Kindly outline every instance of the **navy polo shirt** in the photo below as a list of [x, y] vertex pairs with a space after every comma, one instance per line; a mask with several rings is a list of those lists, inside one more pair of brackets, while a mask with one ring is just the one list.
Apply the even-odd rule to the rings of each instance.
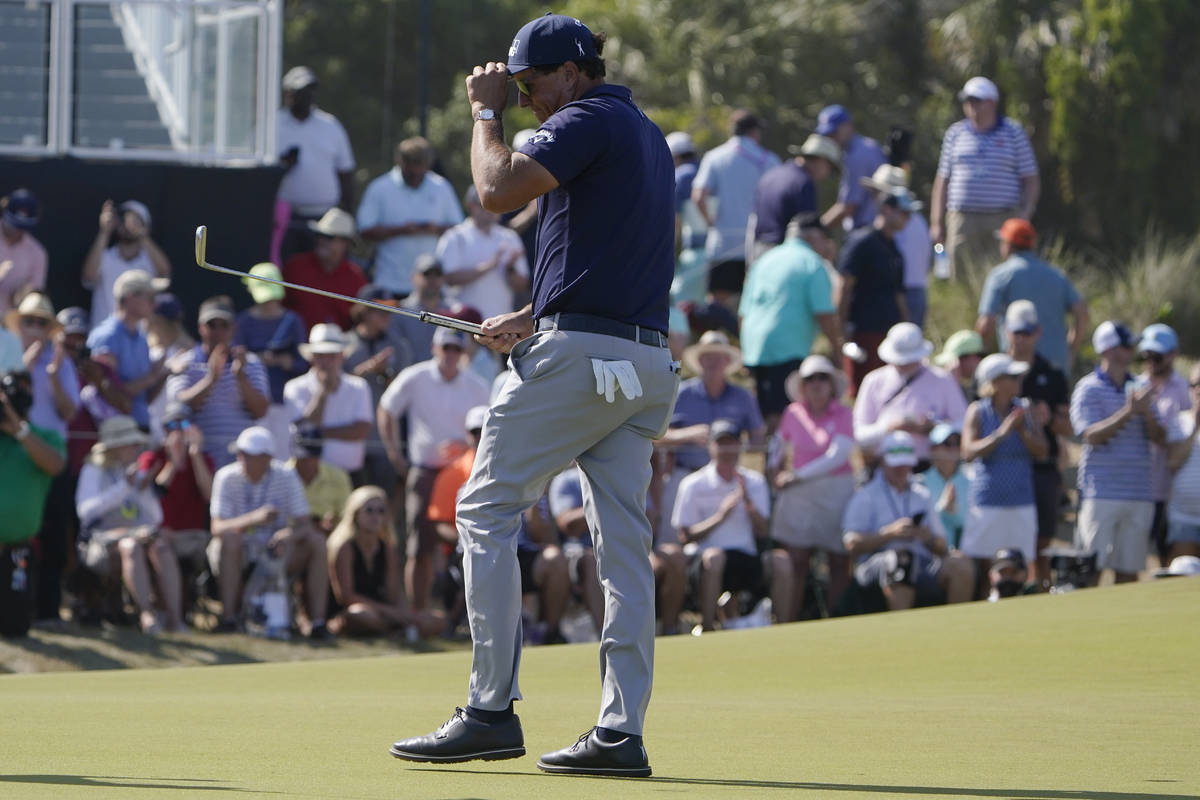
[[664, 331], [668, 328], [668, 296], [674, 270], [674, 164], [661, 130], [634, 105], [629, 88], [604, 83], [554, 113], [519, 151], [546, 167], [560, 185], [539, 199], [537, 247], [533, 278], [533, 317], [540, 318], [562, 312], [591, 314]]
[[792, 218], [803, 212], [817, 212], [817, 201], [815, 185], [806, 171], [792, 159], [767, 171], [760, 180], [757, 186], [754, 199], [754, 213], [756, 217], [755, 241], [779, 245], [783, 242], [787, 226]]
[[874, 228], [864, 228], [851, 233], [839, 256], [838, 271], [855, 279], [847, 320], [852, 323], [856, 332], [886, 333], [892, 326], [901, 321], [897, 295], [903, 291], [903, 259], [893, 241]]

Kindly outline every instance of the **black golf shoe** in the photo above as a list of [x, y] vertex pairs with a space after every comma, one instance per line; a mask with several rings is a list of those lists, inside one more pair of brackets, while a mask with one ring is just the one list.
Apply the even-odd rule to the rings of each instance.
[[580, 736], [575, 744], [567, 748], [543, 755], [536, 764], [538, 768], [548, 773], [624, 777], [650, 777], [651, 771], [646, 752], [641, 742], [634, 738], [626, 738], [612, 744], [599, 740], [595, 728]]
[[456, 708], [454, 715], [436, 731], [428, 735], [397, 741], [390, 748], [390, 754], [399, 759], [420, 762], [454, 763], [474, 760], [500, 760], [522, 757], [525, 753], [522, 731], [518, 717], [514, 715], [504, 722], [486, 723], [473, 718], [463, 708]]

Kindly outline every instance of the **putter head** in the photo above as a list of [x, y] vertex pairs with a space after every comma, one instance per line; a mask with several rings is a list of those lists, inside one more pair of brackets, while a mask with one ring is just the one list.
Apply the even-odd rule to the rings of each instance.
[[207, 233], [206, 226], [201, 225], [196, 228], [195, 237], [195, 258], [197, 265], [203, 268], [207, 266], [205, 261], [206, 255], [206, 247]]

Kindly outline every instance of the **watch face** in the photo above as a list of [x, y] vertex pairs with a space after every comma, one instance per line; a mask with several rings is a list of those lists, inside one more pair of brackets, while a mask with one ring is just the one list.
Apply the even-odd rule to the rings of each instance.
[[495, 112], [491, 109], [483, 109], [476, 115], [476, 119], [483, 120], [490, 120], [495, 118]]

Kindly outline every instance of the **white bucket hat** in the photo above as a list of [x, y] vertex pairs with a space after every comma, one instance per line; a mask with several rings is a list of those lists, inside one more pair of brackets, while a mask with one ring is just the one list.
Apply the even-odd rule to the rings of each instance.
[[351, 347], [350, 343], [340, 327], [331, 323], [320, 323], [312, 327], [308, 343], [300, 344], [299, 349], [301, 356], [306, 360], [311, 361], [314, 354], [347, 354]]
[[91, 449], [89, 454], [92, 461], [102, 461], [111, 450], [128, 445], [146, 446], [149, 441], [148, 436], [142, 432], [133, 418], [126, 415], [116, 415], [103, 421], [100, 425], [98, 431], [98, 441]]
[[870, 177], [862, 177], [859, 182], [865, 187], [878, 191], [888, 192], [900, 188], [908, 188], [909, 182], [909, 175], [903, 168], [885, 163], [880, 165]]
[[805, 358], [798, 369], [790, 374], [785, 381], [785, 391], [788, 398], [794, 402], [801, 397], [801, 387], [804, 380], [814, 375], [821, 374], [829, 375], [832, 379], [834, 387], [833, 397], [835, 401], [843, 395], [847, 387], [847, 378], [825, 355], [815, 354]]
[[934, 351], [934, 345], [926, 339], [918, 326], [909, 322], [902, 322], [893, 326], [888, 332], [884, 340], [878, 347], [878, 355], [885, 363], [895, 366], [903, 366], [922, 361]]

